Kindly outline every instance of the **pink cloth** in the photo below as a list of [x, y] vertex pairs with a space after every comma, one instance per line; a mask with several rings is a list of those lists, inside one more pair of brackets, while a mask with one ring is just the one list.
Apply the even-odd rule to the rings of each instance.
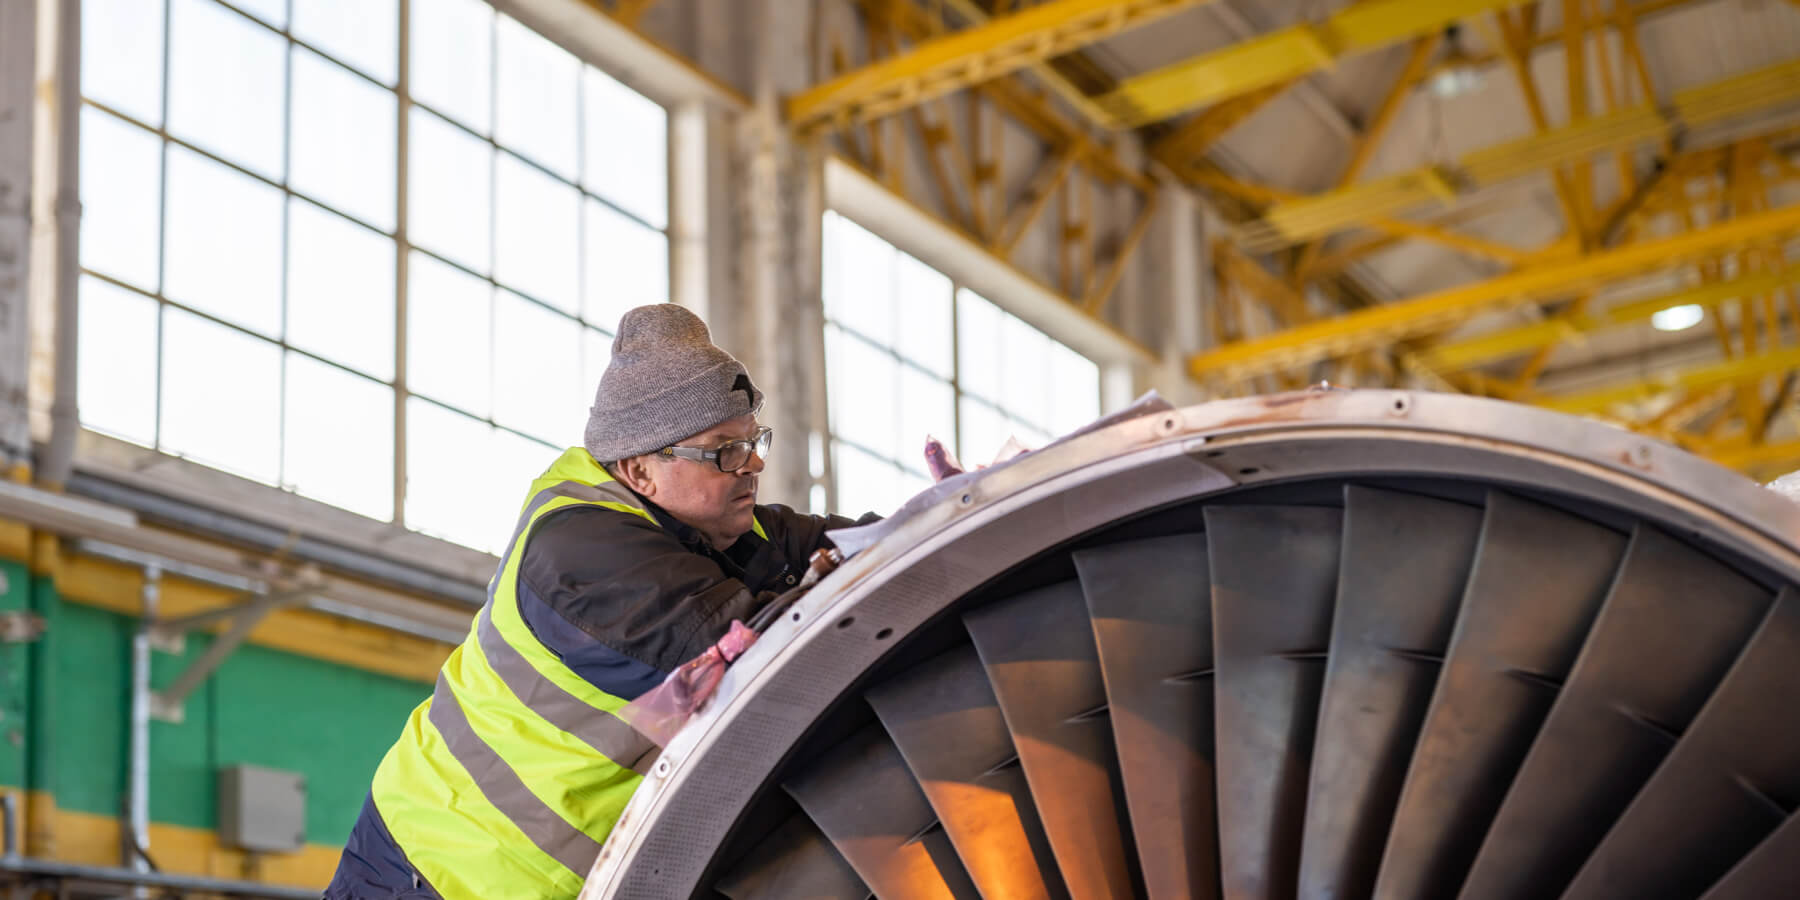
[[759, 636], [741, 621], [734, 620], [725, 636], [699, 656], [676, 669], [662, 683], [619, 709], [616, 715], [660, 747], [666, 747], [693, 714], [701, 710], [714, 694], [727, 666], [745, 652]]

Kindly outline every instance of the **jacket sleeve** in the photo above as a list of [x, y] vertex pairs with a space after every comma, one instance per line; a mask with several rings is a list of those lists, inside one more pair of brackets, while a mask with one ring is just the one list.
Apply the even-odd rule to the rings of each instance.
[[817, 516], [800, 513], [784, 505], [775, 504], [759, 508], [759, 518], [771, 541], [778, 544], [785, 555], [803, 569], [814, 551], [831, 544], [824, 532], [831, 530], [869, 524], [880, 520], [881, 516], [871, 512], [855, 519], [834, 515]]
[[686, 549], [674, 536], [642, 517], [605, 509], [575, 506], [538, 525], [525, 550], [518, 577], [554, 613], [611, 649], [667, 673], [721, 638], [731, 619], [747, 617], [773, 594], [754, 597], [742, 582], [728, 576], [714, 560]]

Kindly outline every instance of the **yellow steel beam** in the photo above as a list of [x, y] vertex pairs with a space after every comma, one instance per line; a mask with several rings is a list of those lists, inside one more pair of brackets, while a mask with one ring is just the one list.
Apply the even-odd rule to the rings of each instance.
[[1726, 222], [1672, 238], [1602, 252], [1561, 263], [1549, 264], [1405, 301], [1381, 305], [1258, 339], [1225, 345], [1189, 358], [1189, 370], [1195, 377], [1235, 380], [1327, 358], [1375, 349], [1396, 340], [1418, 336], [1453, 325], [1481, 311], [1550, 295], [1573, 293], [1591, 285], [1676, 264], [1800, 232], [1800, 205]]
[[1694, 305], [1709, 309], [1739, 297], [1759, 296], [1800, 282], [1800, 264], [1781, 270], [1750, 275], [1618, 305], [1596, 314], [1546, 321], [1434, 346], [1422, 353], [1426, 362], [1442, 369], [1454, 371], [1581, 337], [1589, 332], [1647, 321], [1659, 311], [1683, 305]]
[[[1482, 257], [1516, 265], [1532, 261], [1538, 257], [1536, 252], [1455, 232], [1441, 225], [1406, 221], [1380, 216], [1371, 216], [1362, 226], [1394, 237], [1419, 239], [1433, 242], [1472, 256]], [[1172, 167], [1177, 174], [1193, 184], [1226, 192], [1255, 204], [1278, 204], [1300, 197], [1290, 192], [1233, 178], [1211, 166], [1189, 164], [1181, 167]], [[1239, 240], [1248, 249], [1256, 246], [1254, 241]]]
[[1083, 309], [1091, 315], [1098, 315], [1112, 295], [1137, 249], [1142, 243], [1154, 218], [1157, 206], [1155, 193], [1146, 194], [1142, 208], [1118, 248], [1104, 273], [1083, 300]]
[[1298, 24], [1189, 60], [1124, 80], [1115, 90], [1099, 99], [1100, 105], [1129, 126], [1138, 126], [1173, 117], [1179, 113], [1328, 68], [1338, 59], [1440, 31], [1446, 25], [1475, 14], [1515, 5], [1523, 0], [1373, 0], [1337, 12], [1323, 22]]
[[[1030, 63], [1029, 69], [1091, 124], [1102, 128], [1116, 129], [1120, 126], [1084, 90], [1062, 74], [1045, 59]], [[976, 25], [987, 24], [994, 16], [1005, 15], [1010, 6], [1002, 0], [997, 0], [991, 13], [974, 0], [943, 0], [944, 4], [955, 11], [966, 21]], [[889, 0], [889, 2], [905, 2], [905, 0]]]
[[1585, 118], [1546, 132], [1469, 153], [1452, 168], [1434, 165], [1321, 194], [1283, 200], [1270, 208], [1262, 220], [1240, 229], [1239, 238], [1251, 252], [1266, 252], [1444, 200], [1461, 185], [1488, 186], [1548, 168], [1665, 137], [1674, 127], [1705, 125], [1800, 100], [1800, 58], [1768, 66], [1729, 79], [1677, 92], [1668, 108], [1646, 103], [1601, 116]]
[[[998, 78], [981, 83], [977, 89], [997, 107], [1053, 147], [1073, 147], [1078, 160], [1103, 179], [1127, 182], [1146, 192], [1154, 189], [1154, 182], [1138, 167], [1126, 165], [1115, 152], [1093, 140], [1078, 124], [1059, 112], [1044, 98], [1035, 95], [1017, 79]], [[869, 17], [884, 21], [916, 44], [928, 43], [938, 33], [939, 22], [920, 6], [901, 0], [857, 0], [859, 8]]]
[[801, 130], [883, 116], [965, 87], [991, 80], [1191, 7], [1208, 0], [1055, 0], [922, 42], [904, 54], [870, 64], [794, 95], [786, 102], [789, 122]]
[[1787, 372], [1800, 367], [1800, 348], [1788, 348], [1751, 356], [1745, 356], [1680, 371], [1651, 379], [1578, 393], [1534, 398], [1536, 405], [1568, 413], [1599, 413], [1619, 404], [1641, 401], [1672, 390], [1694, 391]]
[[1210, 146], [1238, 124], [1252, 115], [1294, 83], [1289, 81], [1271, 85], [1217, 104], [1183, 122], [1176, 130], [1152, 144], [1151, 155], [1170, 167], [1177, 170], [1205, 155]]

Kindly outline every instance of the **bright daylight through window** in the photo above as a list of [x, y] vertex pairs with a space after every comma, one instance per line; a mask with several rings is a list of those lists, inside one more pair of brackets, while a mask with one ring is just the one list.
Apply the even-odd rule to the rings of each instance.
[[590, 394], [606, 364], [613, 326], [626, 308], [668, 300], [666, 118], [663, 109], [479, 0], [307, 0], [243, 0], [86, 0], [83, 7], [80, 411], [87, 428], [477, 548], [495, 550], [522, 497], [525, 479], [579, 439]]
[[870, 510], [887, 513], [930, 482], [922, 452], [926, 434], [937, 436], [970, 467], [989, 462], [1010, 435], [1035, 448], [1099, 415], [1099, 372], [1096, 364], [898, 249], [841, 215], [825, 213], [823, 265], [829, 416], [836, 497], [834, 511], [855, 515]]

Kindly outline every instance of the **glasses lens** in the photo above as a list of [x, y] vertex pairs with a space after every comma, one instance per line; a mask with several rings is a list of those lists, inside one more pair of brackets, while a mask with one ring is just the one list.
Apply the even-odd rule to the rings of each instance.
[[766, 457], [772, 444], [772, 430], [764, 429], [755, 439], [755, 447], [757, 455]]
[[728, 471], [735, 470], [743, 467], [748, 462], [750, 454], [750, 443], [745, 441], [736, 441], [721, 447], [719, 451], [718, 462], [720, 469]]

